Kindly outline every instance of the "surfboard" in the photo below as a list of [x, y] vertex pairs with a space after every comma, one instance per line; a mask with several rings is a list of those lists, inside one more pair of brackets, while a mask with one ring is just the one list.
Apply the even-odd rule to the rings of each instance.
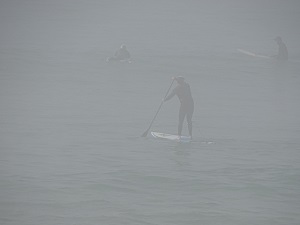
[[260, 58], [271, 59], [271, 57], [269, 56], [257, 54], [243, 49], [237, 49], [237, 51], [243, 54], [254, 57]]
[[181, 136], [179, 137], [178, 135], [162, 133], [158, 132], [151, 132], [151, 135], [155, 138], [167, 140], [179, 142], [190, 142], [192, 140], [190, 136]]

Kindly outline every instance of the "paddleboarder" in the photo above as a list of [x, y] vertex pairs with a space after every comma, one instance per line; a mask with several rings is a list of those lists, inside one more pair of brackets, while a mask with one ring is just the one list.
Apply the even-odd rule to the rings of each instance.
[[131, 56], [129, 52], [124, 44], [122, 44], [120, 48], [121, 49], [119, 49], [115, 52], [114, 56], [108, 58], [107, 61], [115, 61], [130, 60]]
[[168, 96], [163, 99], [164, 102], [169, 100], [175, 96], [176, 94], [179, 99], [180, 103], [179, 116], [178, 128], [178, 132], [179, 138], [182, 134], [183, 123], [186, 116], [187, 121], [189, 134], [192, 139], [192, 118], [194, 110], [194, 103], [191, 92], [190, 86], [186, 81], [185, 83], [184, 77], [180, 76], [177, 77], [173, 77], [173, 79], [177, 81], [177, 85]]
[[274, 39], [278, 45], [278, 55], [275, 55], [274, 58], [278, 59], [276, 60], [280, 60], [284, 61], [288, 60], [288, 52], [287, 48], [285, 44], [282, 40], [282, 38], [278, 36]]

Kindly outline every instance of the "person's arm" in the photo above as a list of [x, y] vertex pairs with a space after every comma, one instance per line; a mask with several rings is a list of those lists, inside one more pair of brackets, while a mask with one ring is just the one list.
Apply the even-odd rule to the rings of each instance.
[[176, 88], [174, 88], [170, 94], [163, 100], [166, 101], [167, 101], [174, 97], [176, 94]]

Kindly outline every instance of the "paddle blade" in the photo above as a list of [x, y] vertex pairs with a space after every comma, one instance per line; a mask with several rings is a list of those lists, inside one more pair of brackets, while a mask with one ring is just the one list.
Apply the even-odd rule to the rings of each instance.
[[142, 137], [146, 137], [149, 131], [149, 129], [148, 129], [140, 136]]
[[[146, 137], [156, 117], [162, 106], [164, 102], [165, 101], [161, 101], [161, 103], [155, 115], [150, 124], [148, 129], [140, 136], [142, 137]], [[173, 79], [170, 86], [169, 87], [165, 96], [164, 99], [166, 98], [174, 82], [174, 79]]]

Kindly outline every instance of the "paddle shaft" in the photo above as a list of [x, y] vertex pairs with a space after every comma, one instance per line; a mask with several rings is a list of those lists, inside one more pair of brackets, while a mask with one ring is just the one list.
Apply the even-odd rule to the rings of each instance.
[[[142, 137], [146, 137], [148, 133], [151, 128], [151, 127], [157, 116], [164, 102], [164, 100], [163, 100], [160, 105], [155, 115], [150, 124], [148, 128], [142, 135]], [[167, 97], [170, 90], [174, 82], [174, 79], [173, 79], [165, 95], [164, 99]]]

